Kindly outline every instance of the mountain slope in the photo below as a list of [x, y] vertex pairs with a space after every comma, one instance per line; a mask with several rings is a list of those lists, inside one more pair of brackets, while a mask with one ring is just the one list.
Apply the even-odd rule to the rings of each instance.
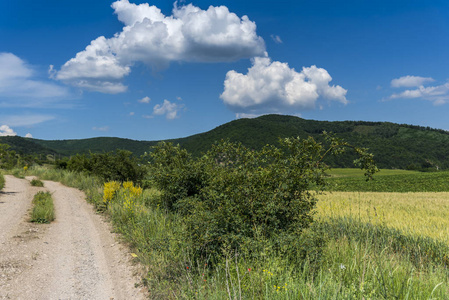
[[[306, 120], [298, 117], [279, 115], [266, 115], [253, 119], [241, 119], [232, 121], [207, 132], [169, 141], [180, 145], [196, 156], [207, 151], [214, 142], [223, 139], [240, 142], [251, 148], [258, 149], [267, 144], [277, 144], [280, 138], [297, 136], [304, 138], [311, 136], [320, 141], [324, 140], [320, 134], [324, 131], [331, 132], [354, 145], [369, 148], [381, 168], [396, 168], [400, 169], [411, 168], [430, 168], [449, 169], [449, 133], [445, 131], [423, 127], [382, 122], [347, 121], [337, 122]], [[78, 153], [112, 151], [116, 149], [123, 149], [131, 151], [137, 156], [149, 151], [151, 146], [155, 145], [158, 141], [138, 141], [126, 139], [101, 137], [97, 138], [77, 140], [60, 140], [50, 141], [31, 139], [23, 139], [36, 145], [36, 150], [41, 152], [47, 150], [65, 155], [72, 155]], [[352, 167], [353, 156], [347, 154], [337, 158], [332, 158], [328, 161], [332, 166], [345, 167]], [[8, 143], [4, 138], [0, 138], [0, 143]], [[19, 146], [17, 140], [15, 145]]]

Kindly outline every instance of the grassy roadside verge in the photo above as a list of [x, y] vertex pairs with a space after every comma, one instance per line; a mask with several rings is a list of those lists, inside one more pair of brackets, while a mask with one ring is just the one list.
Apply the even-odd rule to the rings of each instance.
[[40, 223], [48, 223], [52, 222], [55, 218], [53, 200], [49, 192], [45, 192], [39, 191], [34, 197], [33, 202], [33, 207], [31, 215], [31, 222]]
[[[447, 248], [434, 240], [410, 237], [403, 232], [383, 227], [384, 222], [376, 223], [372, 219], [354, 218], [350, 220], [344, 218], [316, 220], [309, 233], [322, 235], [326, 240], [319, 263], [312, 260], [301, 262], [295, 252], [283, 257], [278, 255], [272, 244], [257, 245], [264, 247], [262, 256], [251, 257], [241, 253], [227, 257], [224, 261], [196, 261], [192, 259], [190, 245], [182, 240], [186, 230], [181, 217], [166, 211], [158, 205], [159, 193], [155, 190], [137, 191], [132, 185], [110, 188], [110, 193], [104, 193], [109, 189], [99, 180], [90, 176], [57, 170], [35, 169], [32, 173], [42, 179], [54, 180], [82, 190], [87, 194], [87, 200], [110, 215], [115, 229], [131, 247], [136, 259], [146, 267], [147, 271], [144, 281], [150, 291], [151, 299], [449, 299], [447, 261], [445, 256]], [[324, 211], [336, 214], [336, 206]], [[357, 202], [357, 207], [352, 209], [359, 217], [359, 207]], [[313, 243], [312, 237], [303, 242]], [[388, 222], [386, 213], [383, 221]], [[309, 244], [310, 250], [315, 245]], [[372, 208], [373, 202], [367, 204]]]
[[3, 174], [0, 174], [0, 191], [4, 188], [5, 180]]

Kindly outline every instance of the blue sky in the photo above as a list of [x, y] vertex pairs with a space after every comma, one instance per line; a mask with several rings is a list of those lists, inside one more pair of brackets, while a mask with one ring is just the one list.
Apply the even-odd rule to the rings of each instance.
[[41, 139], [74, 139], [101, 136], [112, 136], [143, 140], [154, 140], [182, 137], [210, 130], [234, 119], [272, 113], [295, 115], [308, 119], [383, 121], [420, 125], [449, 130], [449, 54], [449, 1], [362, 1], [358, 0], [330, 1], [240, 1], [233, 0], [211, 1], [105, 1], [16, 0], [0, 2], [0, 135], [30, 136]]

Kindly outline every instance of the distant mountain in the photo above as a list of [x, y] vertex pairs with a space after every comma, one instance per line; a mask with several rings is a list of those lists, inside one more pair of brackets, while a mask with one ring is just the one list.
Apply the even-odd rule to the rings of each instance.
[[[258, 149], [267, 144], [277, 144], [280, 138], [297, 136], [304, 138], [311, 136], [322, 142], [321, 132], [325, 131], [333, 133], [354, 145], [369, 148], [374, 155], [379, 167], [404, 169], [409, 168], [430, 168], [449, 169], [449, 132], [441, 130], [424, 127], [383, 122], [345, 121], [338, 121], [334, 122], [324, 121], [307, 120], [297, 117], [281, 115], [267, 115], [252, 119], [241, 119], [232, 121], [207, 132], [169, 141], [180, 145], [196, 156], [207, 151], [214, 142], [223, 139], [241, 142], [248, 147]], [[139, 141], [117, 138], [108, 138], [104, 137], [78, 140], [59, 140], [49, 141], [16, 137], [0, 137], [0, 142], [9, 144], [17, 151], [25, 153], [52, 153], [69, 156], [78, 153], [112, 151], [118, 149], [128, 150], [137, 155], [150, 151], [150, 147], [155, 145], [158, 141]], [[328, 160], [333, 167], [350, 167], [354, 158], [350, 154]]]

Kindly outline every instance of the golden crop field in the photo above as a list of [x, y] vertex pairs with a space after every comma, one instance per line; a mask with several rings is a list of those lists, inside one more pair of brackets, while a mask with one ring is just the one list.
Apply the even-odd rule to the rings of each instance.
[[334, 192], [319, 195], [319, 200], [317, 204], [317, 217], [323, 219], [335, 217], [350, 217], [361, 222], [369, 222], [376, 225], [384, 225], [388, 227], [397, 229], [406, 234], [426, 236], [449, 244], [449, 192], [427, 193], [390, 193], [368, 192]]

